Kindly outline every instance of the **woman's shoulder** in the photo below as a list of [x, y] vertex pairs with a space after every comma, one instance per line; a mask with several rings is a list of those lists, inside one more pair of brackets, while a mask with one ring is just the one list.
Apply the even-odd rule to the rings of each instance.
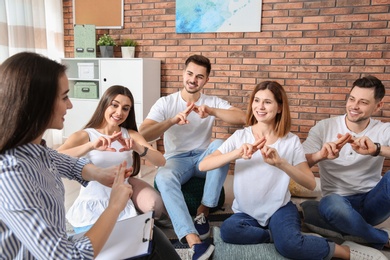
[[83, 129], [81, 130], [80, 130], [76, 132], [69, 136], [69, 139], [72, 139], [80, 141], [84, 140], [89, 141], [89, 139], [90, 129]]

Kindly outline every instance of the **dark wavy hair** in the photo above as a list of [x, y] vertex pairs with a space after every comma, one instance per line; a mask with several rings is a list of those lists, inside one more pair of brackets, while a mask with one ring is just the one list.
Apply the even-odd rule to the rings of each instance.
[[275, 118], [275, 130], [278, 137], [283, 137], [289, 133], [291, 128], [291, 116], [288, 101], [287, 95], [283, 87], [278, 83], [274, 81], [265, 81], [258, 84], [252, 92], [250, 96], [247, 112], [246, 124], [249, 126], [253, 125], [258, 122], [253, 113], [252, 106], [253, 100], [254, 102], [255, 95], [258, 91], [268, 89], [273, 93], [274, 97], [278, 104], [281, 108], [281, 113], [278, 113]]
[[51, 120], [55, 102], [58, 94], [59, 82], [59, 78], [65, 74], [66, 67], [39, 54], [28, 52], [21, 52], [10, 57], [0, 65], [0, 134], [0, 153], [4, 153], [6, 150], [20, 146], [31, 142], [43, 134], [48, 127]]
[[[86, 124], [85, 128], [99, 128], [105, 124], [105, 120], [104, 115], [106, 110], [111, 104], [117, 95], [122, 95], [127, 96], [130, 100], [132, 104], [128, 115], [124, 122], [118, 126], [128, 129], [133, 130], [138, 132], [137, 126], [135, 118], [134, 101], [133, 95], [130, 90], [126, 87], [119, 85], [113, 85], [106, 90], [101, 98], [95, 111], [88, 123]], [[133, 151], [133, 172], [132, 177], [138, 174], [140, 170], [141, 163], [140, 162], [140, 157], [137, 152]]]
[[368, 75], [370, 76], [363, 77], [358, 79], [354, 82], [352, 87], [351, 90], [356, 86], [362, 88], [375, 88], [374, 91], [374, 97], [377, 102], [381, 101], [385, 95], [385, 88], [381, 81], [382, 80], [380, 80], [374, 76]]
[[188, 64], [192, 62], [200, 66], [206, 67], [207, 75], [208, 77], [211, 71], [211, 65], [210, 60], [206, 57], [202, 55], [193, 55], [189, 57], [188, 57], [186, 61], [185, 62], [185, 68], [187, 68]]

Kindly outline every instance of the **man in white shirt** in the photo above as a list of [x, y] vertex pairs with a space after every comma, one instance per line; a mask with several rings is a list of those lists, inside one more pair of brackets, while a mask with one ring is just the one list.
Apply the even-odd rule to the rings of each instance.
[[355, 80], [346, 103], [346, 114], [341, 116], [331, 118], [320, 121], [311, 129], [307, 138], [303, 145], [309, 166], [313, 166], [318, 163], [322, 191], [324, 196], [320, 201], [318, 208], [321, 216], [328, 224], [341, 233], [362, 238], [375, 248], [380, 249], [384, 247], [389, 247], [389, 230], [379, 229], [373, 227], [383, 222], [390, 216], [390, 171], [381, 176], [384, 159], [390, 157], [390, 123], [385, 123], [370, 117], [383, 107], [383, 98], [385, 94], [385, 88], [381, 81], [372, 75]]
[[[160, 167], [155, 180], [173, 224], [174, 229], [181, 242], [186, 240], [189, 245], [192, 259], [208, 259], [215, 247], [202, 239], [208, 238], [210, 230], [207, 218], [210, 208], [217, 206], [220, 193], [229, 168], [228, 164], [220, 168], [206, 172], [199, 171], [198, 166], [202, 159], [213, 152], [222, 144], [222, 140], [211, 141], [212, 127], [216, 117], [230, 124], [245, 125], [245, 113], [240, 109], [233, 107], [226, 101], [218, 97], [206, 95], [200, 92], [208, 81], [211, 68], [209, 59], [201, 55], [192, 55], [186, 60], [183, 75], [183, 89], [177, 92], [161, 98], [155, 103], [139, 130], [146, 140], [150, 141], [158, 138], [164, 133], [164, 143], [166, 162], [165, 167]], [[189, 212], [180, 187], [194, 176], [206, 179], [202, 200], [202, 204], [198, 207], [195, 223]]]

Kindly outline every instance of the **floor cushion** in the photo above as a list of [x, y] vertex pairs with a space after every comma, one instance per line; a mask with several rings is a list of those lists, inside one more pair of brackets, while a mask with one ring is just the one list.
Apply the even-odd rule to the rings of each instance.
[[290, 179], [289, 188], [289, 190], [291, 194], [291, 196], [297, 197], [308, 198], [315, 198], [321, 196], [321, 189], [320, 178], [318, 177], [315, 178], [316, 184], [316, 186], [314, 190], [312, 191], [304, 187], [297, 183], [292, 179]]
[[215, 226], [213, 228], [213, 236], [215, 249], [213, 255], [213, 260], [239, 259], [242, 260], [270, 260], [287, 259], [280, 255], [275, 249], [274, 244], [270, 243], [251, 245], [241, 245], [226, 243], [221, 239], [220, 234], [220, 228]]
[[[205, 182], [206, 180], [203, 178], [196, 177], [192, 177], [189, 181], [182, 185], [181, 189], [186, 203], [189, 211], [192, 216], [195, 216], [197, 212], [197, 209], [201, 203], [201, 199], [202, 199]], [[211, 208], [210, 209], [210, 213], [212, 213], [218, 210], [219, 209], [221, 209], [225, 201], [225, 196], [224, 187], [222, 187], [217, 207]], [[158, 191], [158, 188], [155, 180], [154, 182], [154, 186]]]

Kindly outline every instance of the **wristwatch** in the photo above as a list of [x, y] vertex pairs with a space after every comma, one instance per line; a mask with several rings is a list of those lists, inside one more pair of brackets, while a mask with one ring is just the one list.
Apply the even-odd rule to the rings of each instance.
[[377, 156], [380, 154], [381, 148], [381, 144], [379, 143], [374, 143], [376, 146], [376, 150], [374, 154], [372, 156], [376, 157]]

